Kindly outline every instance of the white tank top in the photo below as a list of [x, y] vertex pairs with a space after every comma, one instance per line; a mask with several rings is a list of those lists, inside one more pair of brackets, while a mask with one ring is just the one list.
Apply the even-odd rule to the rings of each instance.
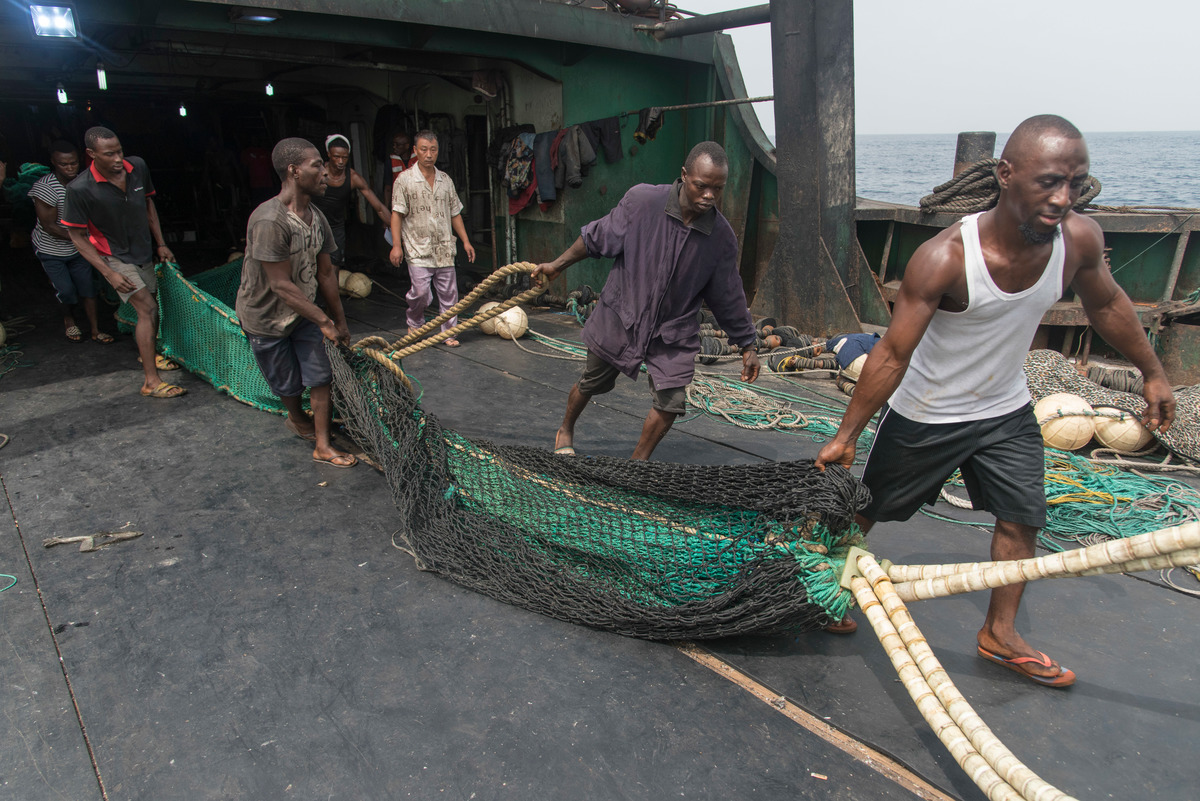
[[961, 229], [968, 294], [968, 308], [958, 313], [936, 310], [925, 333], [913, 353], [908, 370], [888, 404], [902, 416], [922, 423], [950, 423], [992, 418], [1013, 412], [1031, 401], [1023, 369], [1024, 360], [1042, 317], [1061, 296], [1065, 256], [1061, 225], [1050, 256], [1038, 282], [1019, 293], [1005, 293], [996, 286], [983, 259], [978, 230], [979, 213], [962, 218]]

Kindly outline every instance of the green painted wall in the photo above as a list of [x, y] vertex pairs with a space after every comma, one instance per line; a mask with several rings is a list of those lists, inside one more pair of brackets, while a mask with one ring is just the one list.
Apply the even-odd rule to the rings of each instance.
[[[607, 214], [630, 187], [639, 183], [670, 183], [677, 177], [687, 152], [694, 143], [713, 137], [712, 109], [666, 112], [665, 122], [655, 139], [639, 145], [633, 137], [638, 121], [636, 113], [621, 119], [622, 160], [607, 164], [602, 153], [579, 189], [565, 189], [559, 200], [562, 223], [531, 219], [526, 211], [517, 217], [517, 259], [537, 263], [553, 259], [573, 243], [583, 225]], [[713, 100], [713, 69], [707, 65], [594, 49], [576, 63], [561, 67], [563, 118], [568, 125], [608, 117], [654, 105], [672, 105]], [[575, 265], [560, 279], [556, 292], [563, 294], [584, 283], [601, 290], [611, 266], [611, 260], [588, 260]], [[504, 221], [502, 217], [497, 222], [502, 230]]]

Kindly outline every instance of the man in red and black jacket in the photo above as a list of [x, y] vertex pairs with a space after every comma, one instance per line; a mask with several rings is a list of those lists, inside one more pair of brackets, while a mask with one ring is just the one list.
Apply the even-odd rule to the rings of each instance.
[[68, 230], [79, 253], [100, 272], [116, 290], [122, 300], [131, 302], [138, 314], [135, 336], [145, 375], [141, 395], [167, 399], [185, 395], [186, 389], [162, 381], [159, 376], [155, 350], [159, 311], [156, 299], [155, 261], [175, 261], [174, 255], [165, 244], [153, 198], [155, 192], [146, 163], [138, 157], [125, 158], [121, 144], [115, 133], [105, 127], [92, 127], [85, 134], [85, 147], [92, 164], [66, 187], [66, 197], [60, 224]]

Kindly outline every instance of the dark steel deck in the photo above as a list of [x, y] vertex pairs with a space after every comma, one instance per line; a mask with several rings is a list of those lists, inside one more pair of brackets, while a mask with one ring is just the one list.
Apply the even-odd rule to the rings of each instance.
[[[18, 585], [1, 594], [4, 737], [0, 746], [0, 799], [100, 799], [99, 775], [110, 799], [684, 798], [907, 798], [912, 793], [667, 644], [636, 641], [561, 623], [492, 601], [417, 570], [389, 541], [395, 518], [383, 478], [365, 465], [346, 471], [317, 466], [277, 418], [242, 405], [184, 373], [189, 395], [175, 402], [139, 398], [139, 370], [129, 337], [111, 346], [67, 344], [49, 309], [38, 311], [39, 328], [21, 338], [31, 362], [0, 379], [0, 430], [13, 438], [0, 452], [8, 522], [0, 533], [0, 571], [17, 575]], [[987, 598], [980, 595], [916, 604], [914, 615], [958, 685], [1001, 738], [1042, 777], [1080, 798], [1194, 799], [1200, 716], [1198, 600], [1134, 578], [1111, 576], [1032, 585], [1020, 625], [1033, 641], [1079, 673], [1079, 684], [1066, 692], [1037, 687], [975, 657], [973, 643]], [[705, 644], [710, 652], [856, 739], [893, 756], [953, 798], [982, 798], [921, 720], [866, 626], [856, 636], [748, 637]], [[404, 366], [424, 384], [425, 407], [462, 432], [507, 443], [550, 444], [578, 364], [535, 357], [502, 340], [472, 334], [460, 349], [420, 353]], [[699, 417], [677, 427], [658, 450], [661, 460], [736, 463], [814, 456], [811, 438], [748, 432]], [[873, 550], [898, 562], [983, 559], [989, 538], [981, 531], [921, 518], [878, 526]], [[644, 385], [623, 382], [580, 420], [577, 445], [585, 453], [625, 456], [633, 448], [648, 401]], [[379, 294], [347, 303], [355, 336], [403, 324], [395, 303]], [[43, 549], [42, 539], [116, 529], [128, 524], [145, 536], [86, 554], [71, 545]], [[578, 327], [565, 315], [537, 314], [531, 325], [547, 333], [577, 337]]]

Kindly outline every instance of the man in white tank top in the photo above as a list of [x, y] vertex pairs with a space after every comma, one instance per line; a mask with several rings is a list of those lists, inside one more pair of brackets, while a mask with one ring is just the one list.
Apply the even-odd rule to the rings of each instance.
[[[852, 466], [857, 438], [873, 415], [887, 403], [862, 477], [873, 497], [858, 519], [866, 530], [876, 521], [909, 519], [924, 503], [934, 503], [945, 480], [960, 467], [974, 506], [996, 515], [991, 560], [1010, 560], [1034, 557], [1037, 530], [1044, 526], [1043, 447], [1021, 367], [1041, 317], [1068, 287], [1074, 290], [1096, 332], [1142, 371], [1147, 408], [1142, 421], [1151, 430], [1165, 430], [1174, 418], [1175, 403], [1170, 386], [1126, 294], [1113, 279], [1103, 258], [1103, 232], [1093, 220], [1072, 211], [1089, 171], [1088, 149], [1078, 129], [1060, 116], [1042, 115], [1025, 120], [1009, 137], [996, 172], [1001, 191], [997, 207], [947, 228], [919, 248], [907, 265], [888, 331], [869, 355], [836, 437], [821, 450], [816, 463]], [[1062, 687], [1072, 684], [1076, 675], [1028, 644], [1014, 628], [1024, 584], [994, 589], [986, 619], [976, 639], [980, 656], [1044, 685]], [[847, 633], [855, 628], [852, 619], [829, 628]]]

